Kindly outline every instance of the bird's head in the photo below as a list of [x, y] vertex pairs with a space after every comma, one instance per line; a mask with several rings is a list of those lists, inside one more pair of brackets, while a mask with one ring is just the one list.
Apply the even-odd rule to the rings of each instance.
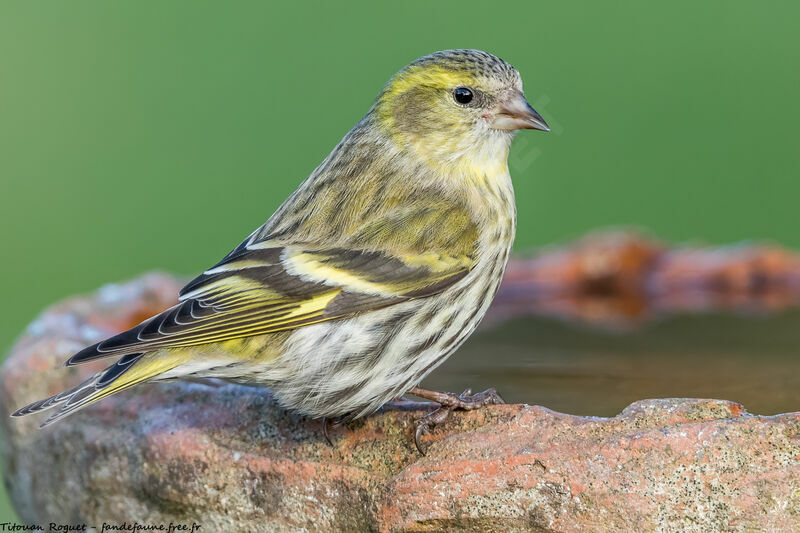
[[411, 148], [426, 160], [443, 163], [462, 158], [506, 157], [513, 134], [520, 129], [550, 130], [544, 120], [527, 102], [523, 93], [520, 75], [516, 69], [498, 57], [479, 50], [449, 50], [434, 53], [416, 60], [401, 70], [389, 81], [380, 94], [371, 113], [381, 128], [403, 147]]

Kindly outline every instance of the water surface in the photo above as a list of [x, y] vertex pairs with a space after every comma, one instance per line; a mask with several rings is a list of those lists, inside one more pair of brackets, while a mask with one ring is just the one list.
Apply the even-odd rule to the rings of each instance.
[[742, 403], [750, 413], [767, 415], [800, 410], [800, 311], [794, 310], [777, 314], [759, 315], [748, 314], [684, 315], [636, 326], [612, 329], [544, 317], [526, 317], [483, 327], [454, 355], [425, 380], [423, 386], [459, 392], [468, 386], [477, 391], [494, 385], [507, 401], [542, 405], [561, 412], [584, 415], [613, 416], [635, 400], [663, 397], [692, 397], [726, 399]]

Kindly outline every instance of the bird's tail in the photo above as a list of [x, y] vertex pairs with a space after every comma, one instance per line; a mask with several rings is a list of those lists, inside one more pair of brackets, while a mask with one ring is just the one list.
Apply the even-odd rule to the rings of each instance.
[[11, 417], [19, 417], [38, 412], [58, 406], [61, 407], [42, 423], [40, 427], [44, 427], [57, 421], [83, 408], [112, 394], [116, 393], [168, 371], [185, 362], [182, 357], [171, 357], [167, 354], [155, 352], [150, 352], [146, 358], [144, 353], [137, 353], [125, 355], [114, 364], [102, 371], [95, 374], [77, 386], [45, 399], [30, 404], [14, 412]]

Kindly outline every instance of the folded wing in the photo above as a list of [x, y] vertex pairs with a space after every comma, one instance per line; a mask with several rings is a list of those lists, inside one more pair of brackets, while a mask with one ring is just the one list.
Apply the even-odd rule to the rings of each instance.
[[186, 347], [287, 330], [306, 325], [349, 316], [440, 292], [462, 279], [474, 265], [474, 259], [467, 255], [452, 256], [435, 253], [411, 254], [394, 254], [384, 251], [345, 248], [319, 248], [303, 245], [275, 245], [268, 242], [249, 243], [245, 241], [219, 263], [186, 285], [181, 292], [180, 303], [133, 328], [80, 351], [67, 361], [68, 366], [104, 357], [134, 354], [166, 347]]

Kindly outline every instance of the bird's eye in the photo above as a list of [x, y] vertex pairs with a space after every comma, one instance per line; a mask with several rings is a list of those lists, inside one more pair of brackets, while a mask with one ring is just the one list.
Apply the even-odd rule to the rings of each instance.
[[474, 98], [474, 94], [472, 90], [466, 87], [457, 87], [453, 92], [453, 96], [456, 102], [463, 105], [469, 104]]

